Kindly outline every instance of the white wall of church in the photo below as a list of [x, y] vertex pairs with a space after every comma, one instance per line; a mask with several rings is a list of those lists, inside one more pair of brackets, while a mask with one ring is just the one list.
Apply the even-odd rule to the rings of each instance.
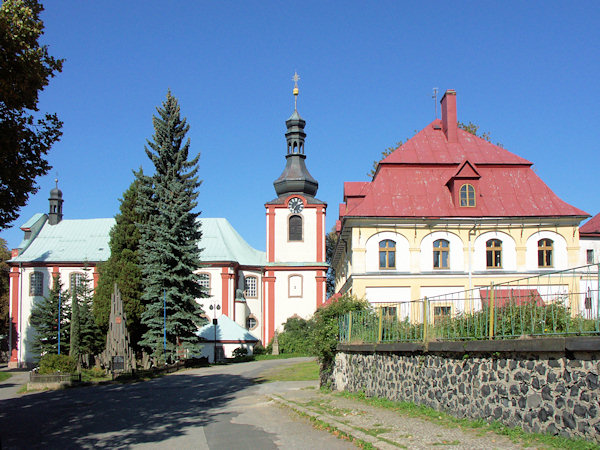
[[275, 262], [284, 262], [316, 261], [316, 255], [317, 237], [315, 231], [317, 228], [317, 210], [314, 208], [305, 208], [300, 215], [303, 219], [303, 241], [288, 241], [288, 221], [290, 216], [294, 215], [288, 209], [278, 208], [275, 211]]
[[[44, 297], [48, 296], [52, 287], [53, 281], [53, 267], [27, 267], [21, 269], [18, 285], [12, 288], [18, 290], [20, 302], [19, 312], [20, 312], [17, 322], [19, 333], [19, 343], [18, 347], [19, 357], [19, 361], [24, 361], [31, 364], [39, 355], [33, 353], [27, 343], [32, 340], [35, 336], [36, 331], [30, 323], [31, 312], [35, 303], [42, 301]], [[69, 294], [71, 274], [76, 273], [87, 274], [88, 278], [89, 287], [93, 289], [93, 278], [92, 271], [89, 267], [82, 266], [78, 267], [58, 267], [59, 278], [62, 284], [63, 291], [66, 291], [63, 300], [66, 304], [70, 304], [70, 296]], [[43, 286], [42, 295], [31, 295], [32, 291], [31, 286], [31, 274], [40, 272], [43, 276], [42, 284]]]
[[[275, 272], [275, 320], [274, 327], [279, 331], [283, 331], [283, 325], [289, 317], [297, 315], [305, 319], [310, 318], [316, 309], [316, 300], [317, 296], [316, 287], [316, 280], [317, 272], [312, 270], [310, 271], [295, 271]], [[298, 285], [294, 283], [298, 280], [300, 276], [301, 283], [299, 296], [297, 291]]]

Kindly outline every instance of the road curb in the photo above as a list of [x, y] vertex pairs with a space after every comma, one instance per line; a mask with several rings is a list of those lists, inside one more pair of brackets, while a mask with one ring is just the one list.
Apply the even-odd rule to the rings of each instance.
[[330, 426], [344, 433], [354, 439], [368, 443], [379, 449], [396, 448], [386, 443], [353, 427], [339, 421], [334, 417], [314, 412], [294, 402], [279, 396], [273, 395], [269, 395], [269, 398], [280, 405], [290, 409], [300, 415], [303, 415]]

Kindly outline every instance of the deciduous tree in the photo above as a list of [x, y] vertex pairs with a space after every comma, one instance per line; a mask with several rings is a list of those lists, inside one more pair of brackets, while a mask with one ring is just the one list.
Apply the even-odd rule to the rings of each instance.
[[7, 247], [7, 243], [4, 239], [0, 238], [0, 352], [8, 351], [9, 317], [9, 267], [6, 262], [11, 256], [10, 252]]
[[39, 93], [47, 86], [51, 77], [62, 70], [63, 60], [55, 58], [49, 55], [47, 46], [40, 45], [38, 40], [43, 33], [44, 26], [39, 14], [44, 10], [42, 6], [37, 0], [5, 0], [0, 7], [0, 229], [5, 228], [18, 217], [19, 208], [25, 205], [30, 194], [37, 192], [36, 178], [47, 173], [51, 167], [46, 158], [47, 153], [52, 145], [60, 138], [62, 123], [55, 114], [40, 114], [38, 108]]

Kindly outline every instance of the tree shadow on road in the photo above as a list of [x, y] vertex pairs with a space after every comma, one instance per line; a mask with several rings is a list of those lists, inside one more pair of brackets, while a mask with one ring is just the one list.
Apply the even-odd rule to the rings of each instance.
[[226, 404], [238, 392], [252, 385], [253, 378], [238, 375], [218, 374], [198, 374], [190, 373], [160, 378], [141, 383], [98, 386], [88, 388], [46, 392], [0, 401], [0, 446], [26, 448], [34, 447], [55, 448], [91, 447], [100, 448], [122, 448], [137, 444], [155, 443], [186, 434], [188, 428], [205, 426], [215, 421], [221, 413], [218, 409]]

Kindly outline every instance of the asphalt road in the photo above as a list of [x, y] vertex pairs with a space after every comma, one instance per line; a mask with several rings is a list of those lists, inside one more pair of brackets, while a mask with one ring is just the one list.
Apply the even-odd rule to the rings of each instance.
[[284, 382], [255, 384], [256, 377], [270, 368], [291, 364], [303, 360], [299, 358], [291, 360], [274, 360], [188, 370], [149, 381], [125, 385], [117, 384], [52, 391], [23, 395], [15, 395], [17, 377], [13, 377], [0, 385], [0, 448], [128, 448], [269, 449], [284, 448], [288, 449], [355, 448], [349, 443], [338, 439], [326, 432], [314, 429], [307, 421], [270, 401], [265, 395], [316, 386], [316, 382]]

